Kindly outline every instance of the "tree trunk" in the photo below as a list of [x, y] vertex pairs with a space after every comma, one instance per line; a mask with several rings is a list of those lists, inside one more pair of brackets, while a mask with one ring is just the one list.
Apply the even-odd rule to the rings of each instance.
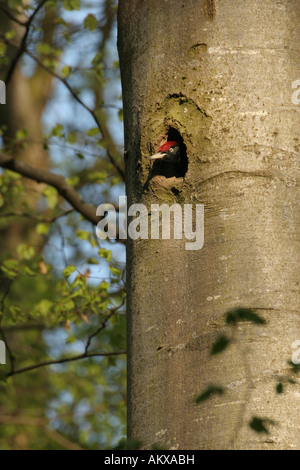
[[[153, 203], [205, 204], [205, 241], [202, 250], [185, 250], [186, 240], [128, 240], [128, 317], [129, 437], [140, 441], [143, 448], [188, 449], [300, 449], [299, 381], [288, 363], [292, 357], [292, 343], [299, 338], [299, 314], [300, 310], [299, 277], [300, 254], [299, 243], [299, 148], [300, 108], [292, 102], [292, 83], [300, 77], [300, 4], [298, 0], [168, 0], [119, 0], [119, 47], [124, 105], [127, 191], [129, 204], [140, 202], [149, 207]], [[149, 156], [166, 139], [181, 136], [187, 151], [188, 169], [184, 177], [169, 177], [161, 171], [150, 169]], [[264, 326], [249, 321], [239, 322], [235, 329], [226, 324], [226, 311], [238, 306], [250, 308], [267, 321]], [[212, 345], [222, 333], [233, 341], [221, 354], [210, 355]], [[196, 405], [195, 398], [212, 385], [218, 386], [218, 393]]]
[[[52, 94], [52, 85], [53, 77], [38, 66], [30, 78], [24, 76], [21, 69], [22, 60], [20, 59], [9, 82], [6, 86], [6, 104], [0, 107], [0, 125], [8, 128], [4, 133], [4, 140], [13, 156], [37, 168], [45, 169], [49, 167], [48, 152], [43, 149], [43, 132], [41, 121], [43, 111]], [[16, 220], [7, 227], [6, 225], [0, 227], [1, 252], [11, 253], [15, 251], [16, 246], [30, 238], [32, 244], [38, 245], [42, 248], [43, 239], [36, 233], [35, 226], [30, 220]], [[17, 38], [14, 43], [20, 44], [25, 31], [24, 27], [15, 25], [2, 11], [0, 17], [0, 33], [3, 34], [15, 28]], [[44, 18], [40, 21], [43, 28], [43, 40], [51, 43], [55, 28], [54, 15], [53, 11], [47, 9]], [[29, 191], [26, 200], [29, 207], [35, 208], [42, 189], [41, 185], [28, 180]], [[0, 66], [0, 79], [5, 81], [7, 73], [19, 50], [8, 46], [6, 55], [8, 63]], [[12, 144], [19, 130], [26, 130], [28, 134], [28, 145], [25, 149], [20, 143]], [[5, 9], [9, 10], [9, 2], [2, 2]], [[18, 20], [25, 21], [25, 17], [20, 15]]]

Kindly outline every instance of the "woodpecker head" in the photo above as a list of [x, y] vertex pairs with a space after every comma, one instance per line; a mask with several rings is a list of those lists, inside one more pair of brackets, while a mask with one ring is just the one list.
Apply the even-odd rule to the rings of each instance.
[[160, 160], [167, 163], [172, 164], [179, 164], [181, 160], [180, 149], [179, 144], [175, 141], [168, 141], [159, 148], [157, 153], [149, 157], [150, 160]]

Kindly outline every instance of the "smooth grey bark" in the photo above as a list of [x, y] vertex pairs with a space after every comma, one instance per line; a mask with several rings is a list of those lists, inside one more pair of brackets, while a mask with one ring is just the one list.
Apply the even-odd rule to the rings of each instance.
[[[202, 251], [185, 251], [185, 240], [128, 240], [128, 323], [129, 437], [140, 441], [143, 448], [191, 449], [300, 449], [299, 379], [288, 364], [292, 356], [292, 342], [300, 338], [299, 245], [300, 214], [299, 209], [299, 152], [300, 106], [292, 103], [292, 83], [300, 77], [300, 2], [296, 0], [167, 0], [119, 0], [119, 46], [124, 106], [127, 191], [129, 202], [141, 202], [149, 207], [151, 203], [203, 203], [205, 207], [205, 242]], [[186, 146], [189, 163], [187, 174], [183, 178], [150, 177], [149, 154], [166, 138], [170, 126], [180, 132]], [[222, 354], [210, 356], [211, 346], [220, 334], [232, 335], [232, 329], [225, 325], [226, 311], [239, 305], [251, 308], [267, 321], [266, 325], [255, 325], [250, 322], [239, 323], [234, 333], [233, 342]], [[222, 386], [226, 392], [196, 405], [194, 399], [210, 385]], [[265, 423], [271, 433], [255, 432], [249, 425], [254, 417], [273, 420]], [[284, 393], [276, 394], [276, 386], [282, 380]], [[297, 384], [287, 383], [292, 378]]]

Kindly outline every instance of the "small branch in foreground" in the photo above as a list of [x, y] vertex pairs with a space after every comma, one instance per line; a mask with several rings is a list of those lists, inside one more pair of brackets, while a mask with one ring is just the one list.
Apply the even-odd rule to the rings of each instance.
[[[12, 65], [6, 78], [6, 83], [8, 79], [10, 79], [16, 65], [16, 64], [24, 52], [33, 60], [43, 69], [49, 73], [55, 78], [65, 85], [73, 97], [84, 109], [90, 113], [104, 139], [107, 141], [109, 140], [108, 132], [102, 124], [98, 118], [95, 110], [94, 110], [84, 103], [67, 80], [54, 71], [50, 69], [37, 57], [33, 54], [26, 47], [26, 41], [27, 37], [26, 35], [24, 46], [23, 44], [23, 40], [20, 48], [15, 44], [8, 40], [1, 34], [1, 39], [7, 44], [19, 50], [18, 51], [14, 63]], [[116, 161], [115, 157], [112, 152], [108, 147], [107, 149], [107, 156], [113, 166], [119, 174], [124, 182], [125, 180], [125, 174], [124, 170]]]
[[42, 223], [46, 223], [50, 224], [50, 223], [54, 222], [60, 218], [64, 217], [74, 212], [74, 209], [71, 209], [57, 215], [52, 218], [42, 218], [29, 213], [17, 212], [9, 212], [1, 214], [0, 213], [0, 218], [15, 217], [21, 217], [28, 218], [35, 221]]
[[125, 302], [125, 297], [124, 297], [120, 305], [115, 307], [111, 309], [109, 313], [105, 318], [101, 325], [98, 327], [96, 331], [89, 336], [87, 341], [85, 349], [85, 353], [87, 354], [91, 344], [92, 339], [95, 337], [105, 328], [108, 321], [124, 304]]
[[[65, 85], [65, 86], [69, 91], [74, 99], [87, 111], [91, 114], [100, 132], [105, 140], [109, 139], [108, 138], [107, 133], [104, 128], [97, 116], [94, 110], [84, 103], [66, 79], [61, 76], [44, 65], [44, 63], [27, 49], [26, 49], [25, 53], [30, 57], [42, 68]], [[114, 157], [108, 148], [107, 153], [108, 158], [121, 177], [124, 182], [125, 180], [125, 173], [123, 169], [116, 161]]]
[[126, 350], [120, 350], [116, 351], [108, 352], [103, 352], [99, 353], [95, 352], [85, 353], [67, 358], [56, 360], [52, 360], [43, 362], [30, 366], [19, 369], [9, 372], [6, 376], [6, 378], [26, 372], [34, 370], [43, 367], [53, 365], [57, 365], [65, 363], [79, 360], [94, 357], [108, 357], [126, 354]]
[[[16, 67], [20, 59], [26, 50], [26, 44], [28, 37], [31, 25], [37, 14], [44, 5], [45, 4], [47, 0], [41, 0], [41, 1], [33, 12], [32, 14], [27, 21], [27, 22], [22, 23], [24, 22], [18, 23], [25, 27], [25, 32], [20, 46], [18, 49], [17, 53], [12, 62], [6, 76], [5, 81], [6, 85], [8, 85]], [[15, 17], [12, 21], [16, 21]], [[7, 10], [5, 14], [8, 14]]]
[[9, 326], [4, 326], [2, 327], [2, 331], [5, 333], [14, 333], [27, 331], [34, 330], [43, 330], [46, 328], [44, 323], [34, 323], [32, 324], [24, 324]]

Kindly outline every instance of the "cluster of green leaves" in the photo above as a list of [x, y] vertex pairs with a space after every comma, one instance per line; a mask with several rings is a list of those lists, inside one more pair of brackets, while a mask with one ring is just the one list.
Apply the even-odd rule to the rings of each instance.
[[0, 174], [0, 208], [4, 208], [6, 200], [6, 205], [7, 211], [15, 208], [17, 204], [19, 207], [20, 198], [25, 194], [26, 190], [25, 185], [24, 185], [20, 176], [13, 172], [7, 171]]

